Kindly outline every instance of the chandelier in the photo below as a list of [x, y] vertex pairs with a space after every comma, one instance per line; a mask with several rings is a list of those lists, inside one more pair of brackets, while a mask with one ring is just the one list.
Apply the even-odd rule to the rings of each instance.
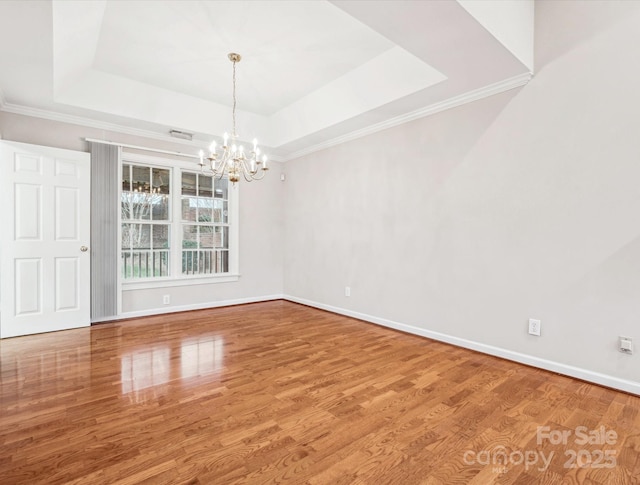
[[[209, 148], [209, 154], [206, 158], [202, 149], [199, 153], [199, 164], [203, 173], [220, 179], [226, 175], [229, 181], [234, 184], [240, 180], [241, 174], [247, 182], [262, 179], [268, 169], [266, 155], [260, 156], [260, 150], [257, 145], [257, 140], [253, 139], [253, 146], [251, 152], [246, 152], [243, 146], [237, 142], [238, 136], [236, 130], [236, 63], [240, 62], [242, 55], [235, 53], [229, 53], [228, 58], [233, 64], [233, 97], [232, 120], [232, 130], [231, 137], [225, 132], [223, 136], [223, 145], [218, 149], [214, 139]], [[205, 163], [205, 157], [209, 164]]]

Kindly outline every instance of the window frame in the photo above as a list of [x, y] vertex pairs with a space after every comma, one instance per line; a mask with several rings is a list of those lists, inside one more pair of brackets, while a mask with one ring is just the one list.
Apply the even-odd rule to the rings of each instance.
[[[149, 226], [150, 248], [142, 249], [152, 255], [163, 252], [167, 253], [169, 261], [171, 261], [171, 235], [172, 227], [171, 214], [172, 196], [170, 192], [169, 197], [169, 210], [167, 219], [154, 219], [153, 214], [153, 210], [150, 211], [148, 219], [142, 218], [138, 218], [122, 219], [122, 192], [123, 194], [122, 185], [123, 174], [120, 178], [120, 210], [119, 214], [120, 220], [120, 224], [119, 228], [120, 232], [120, 262], [122, 265], [122, 256], [127, 252], [133, 261], [132, 253], [142, 251], [139, 249], [130, 247], [125, 249], [122, 245], [123, 240], [122, 233], [124, 225], [130, 225]], [[154, 242], [153, 232], [156, 225], [161, 226], [167, 226], [169, 237], [167, 241], [170, 247], [162, 249], [154, 247]], [[169, 180], [171, 180], [171, 169], [147, 164], [136, 163], [135, 166], [149, 169], [150, 181], [153, 185], [153, 171], [157, 169], [169, 172]], [[133, 278], [129, 279], [123, 276], [123, 269], [121, 266], [120, 274], [124, 281], [155, 280], [162, 277], [157, 276], [146, 278]], [[131, 168], [135, 165], [123, 162], [120, 167], [120, 171], [124, 172], [124, 164]], [[166, 268], [170, 273], [171, 269], [171, 264]], [[133, 213], [133, 207], [130, 207], [130, 213]], [[156, 256], [151, 256], [154, 261]], [[168, 190], [171, 192], [171, 185]]]
[[[184, 275], [185, 253], [192, 253], [190, 258], [193, 264], [194, 254], [198, 264], [202, 253], [209, 252], [214, 253], [209, 257], [214, 258], [213, 254], [219, 253], [227, 255], [221, 259], [228, 261], [225, 266], [229, 267], [229, 232], [230, 228], [229, 215], [229, 193], [231, 188], [227, 182], [226, 194], [226, 198], [219, 198], [215, 196], [216, 180], [212, 177], [203, 174], [201, 170], [194, 171], [188, 170], [180, 170], [181, 188], [181, 210], [182, 256], [182, 274]], [[216, 246], [202, 246], [202, 239], [201, 237], [203, 228], [212, 228], [211, 235], [218, 233], [215, 229], [220, 228], [223, 235], [222, 239], [227, 244], [220, 247]], [[184, 204], [185, 200], [195, 200], [197, 217], [192, 220], [188, 219], [184, 219]], [[186, 247], [184, 238], [187, 227], [196, 228], [197, 232], [196, 243], [196, 247]], [[185, 174], [193, 175], [195, 180], [195, 194], [184, 194], [184, 178]], [[200, 203], [207, 199], [211, 201], [211, 220], [207, 221], [200, 219], [202, 207]], [[200, 181], [203, 176], [211, 179], [211, 195], [208, 197], [202, 195]], [[216, 222], [214, 216], [216, 202], [221, 203], [222, 220]], [[225, 274], [229, 271], [222, 273], [203, 273], [206, 274]], [[224, 213], [226, 206], [226, 216]]]
[[[123, 165], [135, 165], [168, 169], [170, 173], [170, 218], [169, 222], [170, 234], [170, 269], [169, 276], [129, 279], [124, 279], [120, 267], [118, 271], [121, 287], [124, 291], [128, 290], [143, 289], [232, 282], [239, 280], [239, 184], [229, 184], [228, 191], [229, 262], [229, 271], [225, 273], [188, 275], [182, 275], [182, 211], [181, 196], [182, 172], [202, 173], [196, 160], [188, 161], [163, 157], [151, 156], [123, 151], [119, 161], [118, 172], [118, 202], [122, 200], [122, 185]], [[119, 206], [118, 211], [118, 253], [120, 265], [122, 263], [122, 222], [122, 214]]]

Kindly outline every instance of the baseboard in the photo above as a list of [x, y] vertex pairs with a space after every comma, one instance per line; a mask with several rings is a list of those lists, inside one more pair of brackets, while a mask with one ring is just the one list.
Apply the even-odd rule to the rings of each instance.
[[425, 329], [329, 305], [289, 295], [282, 295], [283, 299], [335, 313], [351, 317], [368, 322], [461, 347], [550, 371], [630, 393], [640, 396], [640, 383], [564, 364], [517, 352]]
[[124, 312], [117, 316], [99, 320], [92, 321], [92, 323], [98, 323], [101, 321], [111, 321], [148, 316], [171, 313], [214, 308], [244, 304], [271, 301], [285, 299], [281, 293], [274, 295], [269, 295], [236, 299], [202, 303], [189, 305], [175, 306], [128, 312]]

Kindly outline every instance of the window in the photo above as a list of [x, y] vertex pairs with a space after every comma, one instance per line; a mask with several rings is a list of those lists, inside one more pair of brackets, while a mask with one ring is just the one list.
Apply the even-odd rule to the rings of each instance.
[[182, 273], [186, 275], [195, 274], [224, 273], [229, 271], [229, 240], [227, 179], [217, 179], [197, 173], [182, 172], [181, 183], [182, 198], [181, 202], [182, 236]]
[[121, 213], [121, 264], [123, 279], [168, 276], [170, 271], [170, 171], [166, 169], [124, 164], [122, 172]]
[[215, 277], [217, 281], [223, 281], [225, 276], [237, 278], [237, 254], [234, 247], [237, 236], [237, 212], [235, 201], [237, 197], [237, 187], [230, 191], [226, 177], [219, 180], [195, 171], [192, 163], [169, 161], [135, 155], [125, 154], [122, 166], [121, 217], [121, 271], [123, 283], [130, 287], [132, 283], [139, 282], [137, 287], [168, 286], [198, 279], [202, 282]]

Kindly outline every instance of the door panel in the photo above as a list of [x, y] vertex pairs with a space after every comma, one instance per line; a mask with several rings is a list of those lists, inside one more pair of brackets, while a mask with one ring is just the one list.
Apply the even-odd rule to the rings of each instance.
[[74, 258], [55, 258], [55, 270], [56, 276], [55, 287], [56, 303], [55, 307], [56, 311], [71, 310], [78, 310], [79, 306], [79, 290], [78, 285], [79, 279], [79, 267], [80, 261], [77, 257]]
[[16, 309], [15, 312], [16, 316], [22, 316], [30, 314], [41, 314], [43, 305], [42, 298], [40, 289], [42, 285], [42, 260], [39, 258], [21, 258], [15, 260], [15, 267], [14, 286], [16, 291], [15, 300]]
[[2, 250], [0, 257], [0, 282], [2, 299], [0, 303], [0, 337], [6, 337], [86, 326], [90, 324], [90, 251], [81, 248], [89, 245], [90, 229], [89, 225], [90, 155], [86, 153], [18, 143], [0, 141], [0, 198], [2, 202], [0, 239]]
[[15, 190], [15, 204], [14, 208], [15, 224], [15, 241], [40, 240], [42, 223], [41, 210], [41, 187], [38, 185], [16, 183], [14, 186]]
[[16, 153], [14, 158], [15, 170], [16, 173], [24, 172], [31, 173], [41, 173], [41, 160], [39, 156], [35, 155], [30, 155], [22, 153]]
[[66, 187], [55, 187], [55, 236], [56, 240], [79, 241], [78, 227], [80, 223], [79, 219], [80, 215], [79, 204], [79, 189]]
[[60, 175], [73, 177], [76, 178], [78, 177], [78, 172], [77, 167], [75, 162], [67, 160], [57, 159], [55, 161], [55, 175], [60, 176]]

